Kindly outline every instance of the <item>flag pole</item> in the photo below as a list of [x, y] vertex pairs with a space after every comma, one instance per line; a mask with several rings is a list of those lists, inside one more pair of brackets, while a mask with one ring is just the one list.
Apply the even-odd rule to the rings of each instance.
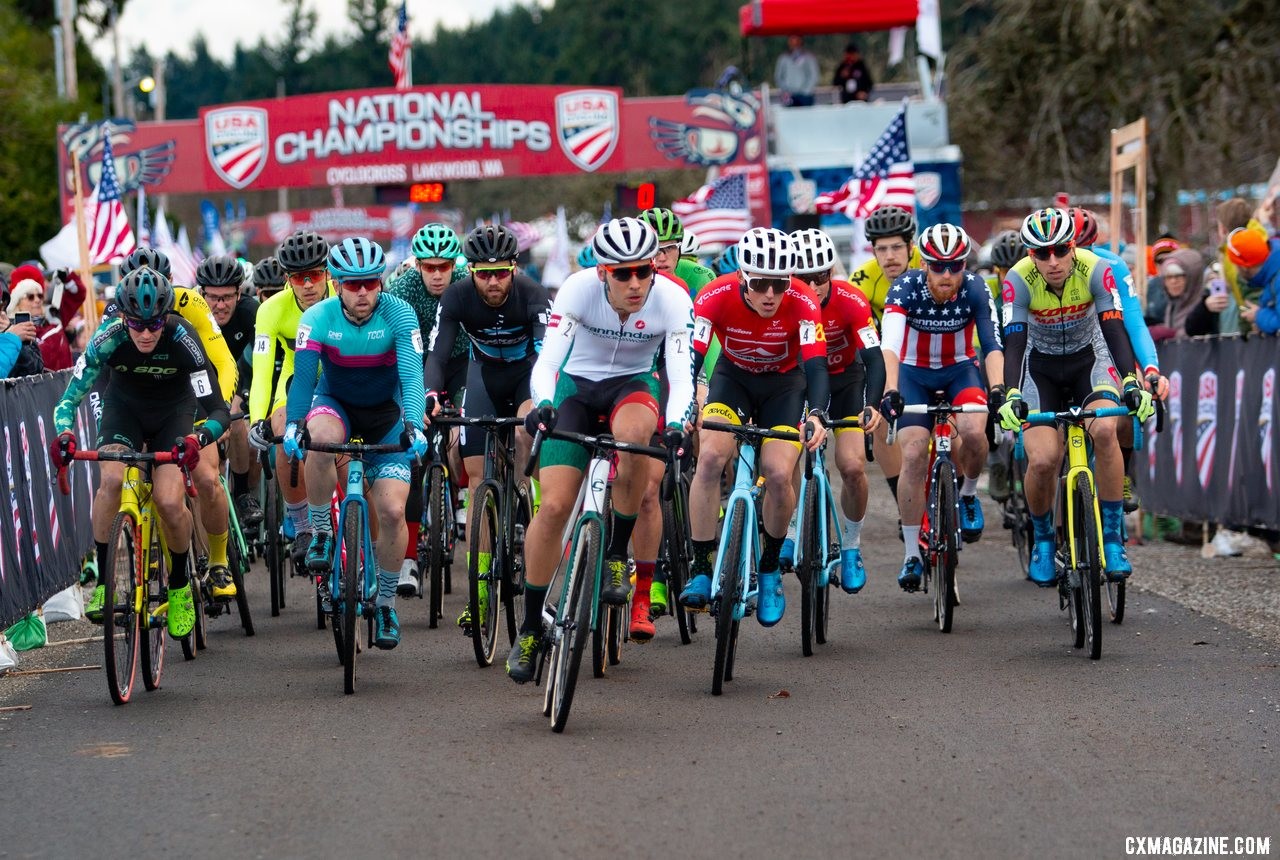
[[80, 160], [78, 151], [72, 150], [74, 215], [76, 223], [81, 279], [86, 291], [86, 296], [83, 313], [89, 331], [95, 330], [98, 324], [95, 288], [90, 262], [86, 226], [84, 220], [84, 206], [82, 190]]

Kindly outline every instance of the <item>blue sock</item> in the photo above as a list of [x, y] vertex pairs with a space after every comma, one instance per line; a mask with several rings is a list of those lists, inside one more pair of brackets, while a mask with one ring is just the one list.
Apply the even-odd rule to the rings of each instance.
[[331, 516], [331, 509], [329, 504], [319, 506], [315, 505], [308, 505], [310, 523], [312, 531], [318, 533], [332, 533], [333, 527]]
[[378, 591], [375, 603], [378, 607], [388, 606], [394, 608], [397, 586], [399, 578], [399, 570], [390, 571], [379, 568], [377, 575], [378, 585]]
[[1110, 543], [1120, 542], [1123, 528], [1123, 501], [1106, 501], [1100, 500], [1099, 505], [1102, 518], [1103, 540]]
[[1054, 529], [1051, 511], [1041, 515], [1032, 515], [1035, 541], [1054, 540]]

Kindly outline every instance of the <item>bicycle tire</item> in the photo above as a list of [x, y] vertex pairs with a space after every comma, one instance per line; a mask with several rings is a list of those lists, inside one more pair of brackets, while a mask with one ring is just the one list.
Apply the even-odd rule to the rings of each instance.
[[239, 527], [234, 521], [232, 525], [233, 531], [229, 534], [228, 549], [228, 559], [232, 580], [236, 589], [235, 601], [244, 635], [251, 638], [255, 633], [245, 581], [245, 575], [249, 569], [249, 562], [245, 552], [243, 533], [238, 531]]
[[1106, 592], [1108, 603], [1109, 616], [1111, 623], [1118, 625], [1122, 623], [1124, 619], [1126, 592], [1125, 581], [1114, 582], [1109, 579], [1105, 579]]
[[[815, 593], [817, 599], [815, 607], [815, 627], [814, 632], [815, 642], [824, 645], [827, 641], [832, 590], [837, 586], [829, 577], [826, 585], [819, 587]], [[828, 554], [824, 561], [824, 565], [840, 558], [841, 550], [839, 543], [833, 540], [828, 550]], [[835, 514], [834, 510], [828, 508], [827, 514], [828, 520], [828, 534], [834, 536], [837, 532], [834, 520]]]
[[166, 631], [164, 626], [152, 624], [153, 610], [166, 600], [167, 571], [168, 567], [157, 530], [153, 530], [148, 558], [149, 562], [145, 593], [145, 616], [138, 617], [141, 626], [146, 618], [146, 640], [139, 649], [145, 689], [151, 691], [158, 690], [163, 667]]
[[[126, 704], [130, 699], [133, 689], [138, 661], [140, 615], [136, 611], [136, 590], [141, 584], [138, 578], [139, 571], [136, 557], [137, 525], [132, 514], [122, 511], [115, 517], [110, 530], [104, 577], [104, 601], [103, 622], [104, 660], [111, 699], [118, 705]], [[115, 639], [118, 631], [122, 639]]]
[[800, 537], [800, 560], [796, 567], [796, 572], [801, 588], [801, 640], [803, 657], [813, 656], [813, 642], [815, 630], [816, 592], [819, 586], [820, 572], [825, 563], [825, 548], [819, 553], [818, 500], [818, 480], [810, 479], [806, 484], [801, 517], [804, 524], [803, 533]]
[[447, 501], [445, 490], [446, 475], [443, 465], [431, 465], [428, 470], [426, 485], [427, 498], [424, 507], [426, 519], [426, 553], [419, 553], [419, 571], [423, 571], [423, 560], [426, 562], [426, 590], [429, 594], [429, 628], [435, 629], [443, 615], [444, 574], [445, 562], [447, 516], [445, 512]]
[[278, 617], [285, 604], [285, 590], [282, 535], [280, 531], [282, 516], [280, 496], [277, 482], [272, 479], [264, 482], [266, 484], [263, 527], [265, 540], [264, 553], [269, 582], [272, 617]]
[[712, 683], [712, 695], [722, 695], [724, 682], [732, 679], [732, 661], [737, 629], [734, 617], [734, 608], [741, 590], [741, 576], [739, 554], [747, 549], [745, 529], [745, 502], [740, 499], [732, 503], [727, 540], [722, 542], [720, 561], [722, 571], [720, 584], [721, 588], [716, 615], [716, 645]]
[[514, 508], [511, 514], [512, 530], [501, 542], [499, 548], [502, 553], [501, 576], [501, 596], [503, 610], [506, 616], [509, 644], [513, 644], [524, 620], [524, 602], [523, 597], [525, 589], [524, 538], [532, 518], [532, 506], [527, 482], [521, 481], [515, 485]]
[[602, 522], [592, 517], [582, 523], [578, 531], [574, 555], [567, 570], [571, 578], [556, 622], [561, 625], [561, 632], [554, 647], [552, 663], [552, 682], [555, 686], [551, 696], [551, 728], [556, 733], [563, 732], [570, 712], [583, 653], [591, 624], [592, 599], [602, 568], [603, 535]]
[[1090, 659], [1097, 660], [1101, 658], [1102, 638], [1101, 581], [1102, 572], [1099, 539], [1099, 527], [1091, 484], [1087, 474], [1078, 474], [1076, 482], [1076, 517], [1077, 559], [1084, 562], [1080, 572], [1081, 589], [1080, 602], [1083, 616], [1084, 640]]
[[683, 476], [676, 484], [672, 498], [660, 503], [663, 526], [661, 550], [663, 569], [665, 573], [668, 590], [668, 609], [676, 618], [681, 644], [687, 645], [691, 643], [690, 613], [679, 604], [678, 598], [687, 581], [691, 555], [687, 517], [687, 489]]
[[345, 558], [340, 551], [335, 557], [342, 560], [341, 588], [343, 593], [341, 618], [342, 634], [343, 690], [348, 695], [355, 693], [355, 668], [359, 630], [359, 623], [362, 619], [360, 611], [363, 600], [364, 571], [363, 540], [365, 534], [364, 511], [360, 504], [348, 505], [343, 532], [343, 542], [346, 549]]
[[952, 631], [955, 596], [954, 588], [956, 565], [958, 560], [956, 490], [954, 466], [949, 462], [940, 463], [933, 482], [936, 504], [936, 516], [931, 519], [931, 527], [934, 531], [935, 545], [940, 551], [936, 565], [936, 579], [934, 597], [938, 625], [941, 632], [948, 633]]
[[1002, 516], [1006, 517], [1010, 530], [1012, 543], [1016, 551], [1023, 576], [1028, 578], [1031, 552], [1034, 541], [1034, 533], [1023, 490], [1023, 471], [1020, 459], [1014, 458], [1010, 470], [1011, 495], [1009, 499], [1002, 504]]
[[631, 602], [630, 599], [624, 606], [609, 606], [610, 626], [610, 634], [606, 641], [608, 665], [615, 666], [620, 663], [623, 646], [629, 636], [629, 625]]
[[612, 607], [602, 602], [597, 602], [597, 623], [592, 629], [592, 672], [593, 678], [603, 678], [607, 670], [608, 660], [606, 641], [611, 632], [611, 627], [613, 620]]
[[[499, 534], [498, 500], [495, 483], [487, 481], [481, 483], [472, 496], [469, 512], [468, 593], [468, 606], [471, 617], [471, 637], [474, 655], [479, 666], [483, 668], [492, 665], [496, 650], [498, 621], [501, 604], [501, 578], [496, 568], [501, 562], [497, 549]], [[484, 613], [480, 613], [480, 587], [482, 581], [487, 589], [487, 599]], [[488, 571], [480, 571], [480, 559], [487, 554], [489, 558]]]
[[320, 590], [320, 580], [313, 574], [309, 575], [315, 594], [315, 602], [317, 625], [317, 630], [324, 630], [327, 625], [327, 614], [324, 610]]

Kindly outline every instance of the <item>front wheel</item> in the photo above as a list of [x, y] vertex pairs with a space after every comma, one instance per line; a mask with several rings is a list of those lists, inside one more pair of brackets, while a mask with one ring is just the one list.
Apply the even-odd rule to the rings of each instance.
[[951, 633], [955, 600], [955, 575], [958, 558], [957, 529], [957, 505], [954, 466], [948, 462], [941, 462], [933, 481], [936, 503], [936, 515], [931, 523], [934, 533], [932, 542], [938, 549], [936, 568], [937, 579], [934, 592], [935, 610], [940, 631], [944, 633]]
[[449, 504], [446, 492], [446, 474], [443, 465], [430, 466], [425, 484], [426, 500], [423, 508], [426, 520], [422, 531], [425, 535], [426, 546], [419, 550], [418, 564], [419, 570], [429, 595], [429, 628], [436, 628], [443, 613], [444, 578], [447, 543], [453, 537], [445, 532], [450, 522], [446, 509]]
[[502, 561], [498, 556], [499, 512], [496, 488], [492, 483], [486, 482], [480, 485], [472, 496], [469, 512], [468, 592], [471, 621], [470, 629], [475, 658], [479, 666], [486, 667], [492, 664], [496, 648], [498, 619], [501, 602], [501, 579], [496, 568]]
[[1114, 624], [1121, 624], [1124, 620], [1126, 583], [1122, 581], [1114, 582], [1107, 578], [1106, 583], [1106, 590], [1110, 620]]
[[817, 594], [822, 571], [826, 562], [825, 547], [820, 548], [818, 500], [819, 487], [817, 480], [810, 480], [806, 483], [801, 519], [804, 524], [799, 557], [796, 569], [801, 588], [801, 640], [803, 656], [810, 657], [813, 653], [813, 642], [817, 626], [818, 598]]
[[144, 586], [137, 561], [137, 547], [138, 531], [136, 522], [131, 514], [122, 511], [115, 517], [110, 532], [105, 571], [100, 572], [104, 582], [103, 624], [104, 658], [109, 689], [113, 701], [118, 705], [127, 704], [132, 694], [138, 660], [140, 619], [137, 607], [139, 590]]
[[599, 576], [602, 563], [603, 535], [601, 522], [592, 518], [581, 525], [575, 543], [573, 556], [566, 570], [569, 580], [562, 590], [563, 596], [556, 620], [557, 629], [553, 634], [554, 643], [551, 659], [552, 683], [550, 716], [553, 732], [562, 732], [566, 725], [574, 694], [583, 652], [590, 630], [594, 585]]
[[262, 526], [265, 536], [265, 547], [264, 552], [270, 588], [271, 610], [272, 617], [277, 617], [285, 604], [285, 565], [283, 539], [281, 533], [282, 510], [277, 482], [273, 479], [265, 480], [266, 490], [266, 503], [264, 507], [264, 521]]
[[355, 690], [355, 669], [361, 605], [363, 601], [363, 559], [364, 511], [360, 504], [351, 504], [346, 514], [343, 532], [343, 543], [345, 551], [337, 553], [335, 557], [342, 562], [341, 583], [340, 614], [342, 631], [341, 656], [344, 672], [344, 694], [353, 694]]
[[1075, 548], [1078, 571], [1080, 575], [1080, 593], [1079, 604], [1081, 609], [1084, 638], [1090, 658], [1096, 660], [1101, 658], [1102, 638], [1101, 580], [1102, 575], [1099, 539], [1099, 523], [1092, 489], [1087, 475], [1081, 473], [1077, 478], [1075, 493], [1076, 544]]
[[713, 668], [712, 695], [722, 695], [724, 681], [732, 679], [734, 654], [738, 624], [733, 615], [743, 586], [742, 554], [751, 550], [745, 530], [745, 503], [739, 500], [733, 506], [727, 540], [722, 542], [720, 552], [720, 591], [716, 605], [716, 648]]
[[[163, 666], [166, 632], [165, 625], [152, 620], [158, 617], [155, 611], [167, 598], [168, 564], [158, 534], [158, 529], [153, 529], [148, 558], [148, 568], [144, 598], [144, 610], [139, 619], [140, 628], [146, 633], [140, 652], [145, 690], [153, 691], [159, 688]], [[198, 609], [197, 620], [201, 616]]]

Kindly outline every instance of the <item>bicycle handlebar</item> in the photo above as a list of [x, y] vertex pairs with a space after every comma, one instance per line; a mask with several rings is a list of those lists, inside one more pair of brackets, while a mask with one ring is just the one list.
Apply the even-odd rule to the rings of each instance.
[[520, 426], [524, 424], [524, 419], [519, 417], [502, 417], [486, 416], [470, 417], [459, 414], [445, 415], [441, 414], [432, 419], [432, 423], [453, 426], [463, 426], [487, 428], [499, 428], [509, 426]]
[[907, 404], [903, 410], [903, 414], [926, 414], [935, 415], [942, 414], [977, 413], [986, 414], [989, 410], [986, 404], [965, 403], [960, 405], [944, 404]]
[[[127, 464], [152, 463], [159, 464], [178, 464], [183, 475], [184, 487], [187, 495], [194, 497], [196, 492], [189, 470], [181, 465], [180, 458], [175, 456], [172, 451], [155, 451], [141, 452], [129, 450], [119, 451], [103, 451], [92, 449], [75, 451], [71, 456], [72, 460], [95, 462], [119, 462]], [[59, 489], [63, 495], [70, 495], [70, 485], [68, 475], [68, 463], [61, 463], [56, 470]]]
[[400, 453], [409, 449], [400, 443], [385, 443], [373, 444], [348, 442], [344, 443], [326, 443], [314, 442], [307, 440], [301, 446], [306, 450], [321, 453], [356, 455], [392, 453]]
[[1128, 407], [1116, 406], [1097, 409], [1071, 409], [1059, 412], [1037, 412], [1028, 414], [1024, 420], [1028, 425], [1048, 425], [1060, 422], [1079, 423], [1089, 419], [1127, 416], [1131, 414]]
[[740, 425], [709, 421], [702, 421], [701, 429], [709, 429], [714, 431], [731, 433], [738, 437], [751, 437], [763, 439], [780, 439], [795, 442], [801, 441], [798, 430], [789, 430], [785, 431], [766, 428], [761, 428], [750, 425]]

